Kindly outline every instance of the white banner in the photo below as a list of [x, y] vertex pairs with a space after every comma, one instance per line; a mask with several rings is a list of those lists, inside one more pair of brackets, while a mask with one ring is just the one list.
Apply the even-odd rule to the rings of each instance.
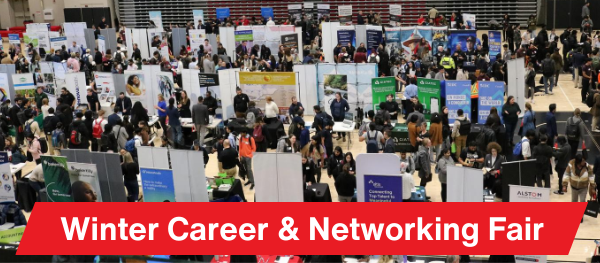
[[14, 191], [15, 185], [14, 187], [13, 179], [10, 166], [12, 165], [9, 163], [5, 163], [0, 165], [0, 175], [1, 173], [0, 182], [0, 202], [15, 201], [15, 195]]
[[98, 175], [97, 168], [96, 164], [79, 163], [71, 162], [67, 162], [67, 166], [69, 171], [69, 175], [72, 187], [73, 194], [73, 198], [77, 199], [81, 197], [82, 193], [79, 191], [94, 190], [96, 197], [96, 202], [102, 202], [102, 198]]
[[339, 17], [352, 16], [352, 5], [339, 5], [338, 8], [338, 15]]
[[88, 103], [86, 98], [87, 94], [85, 78], [85, 72], [78, 72], [76, 73], [69, 73], [65, 74], [66, 87], [75, 97], [78, 105], [82, 104], [86, 104]]
[[157, 28], [161, 29], [165, 28], [163, 26], [161, 12], [159, 11], [150, 11], [149, 13], [149, 17], [151, 21], [153, 21]]
[[13, 84], [16, 94], [28, 99], [33, 100], [35, 96], [35, 86], [33, 77], [34, 75], [29, 73], [27, 74], [13, 74], [12, 76]]
[[465, 29], [476, 29], [476, 15], [472, 14], [462, 14], [463, 16], [463, 24], [465, 27]]
[[105, 54], [106, 50], [105, 41], [105, 37], [101, 35], [98, 35], [97, 43], [98, 45], [98, 51], [102, 53], [103, 54]]
[[[64, 46], [67, 46], [67, 37], [57, 37], [55, 38], [50, 38], [50, 43], [51, 49], [58, 50], [60, 50], [64, 44]], [[46, 51], [49, 52], [49, 50]]]
[[390, 5], [390, 15], [394, 15], [399, 16], [401, 15], [401, 5]]
[[[513, 185], [509, 185], [510, 193], [509, 198], [510, 202], [550, 202], [550, 188], [533, 187], [525, 186]], [[529, 263], [533, 262], [540, 263], [547, 263], [547, 256], [543, 255], [515, 255], [515, 262], [520, 263]]]
[[198, 22], [201, 21], [204, 23], [203, 10], [193, 10], [194, 26], [194, 28], [198, 29]]
[[42, 48], [47, 52], [51, 51], [50, 50], [50, 39], [48, 35], [48, 32], [37, 32], [38, 42], [38, 48]]
[[190, 46], [192, 50], [200, 49], [198, 48], [200, 47], [198, 46], [203, 45], [203, 43], [206, 38], [206, 34], [204, 29], [196, 29], [194, 30], [189, 30]]
[[102, 72], [96, 72], [94, 75], [95, 82], [97, 90], [100, 90], [102, 94], [108, 94], [108, 96], [115, 96], [115, 91], [113, 75], [112, 73]]
[[8, 75], [5, 73], [0, 73], [0, 102], [4, 102], [5, 100], [10, 99], [10, 93]]

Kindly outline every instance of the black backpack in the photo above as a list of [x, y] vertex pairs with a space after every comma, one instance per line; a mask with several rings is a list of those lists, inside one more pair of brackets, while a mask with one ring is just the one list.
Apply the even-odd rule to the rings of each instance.
[[115, 61], [119, 63], [122, 63], [123, 59], [120, 51], [117, 51], [115, 57]]
[[374, 137], [372, 137], [369, 135], [369, 131], [366, 132], [367, 142], [367, 153], [378, 153], [379, 151], [377, 139], [377, 130]]
[[573, 120], [573, 117], [570, 117], [567, 122], [567, 126], [566, 133], [568, 139], [571, 140], [579, 140], [580, 136], [580, 128], [579, 123], [580, 125], [581, 120], [576, 122]]
[[494, 132], [491, 128], [485, 127], [481, 131], [477, 136], [475, 140], [480, 150], [485, 150], [490, 142], [496, 142], [496, 137]]
[[47, 142], [45, 138], [39, 138], [38, 141], [40, 145], [41, 151], [41, 153], [46, 154], [48, 151], [48, 147]]
[[586, 99], [586, 105], [591, 108], [594, 106], [594, 99], [595, 93], [592, 93], [588, 95]]
[[109, 150], [115, 151], [117, 147], [116, 146], [117, 142], [115, 138], [112, 133], [110, 133], [108, 134], [103, 132], [101, 135], [100, 141], [101, 143], [101, 152], [106, 152]]
[[459, 120], [460, 125], [459, 130], [459, 135], [464, 136], [469, 134], [471, 129], [471, 123], [466, 117], [465, 119], [461, 121]]
[[554, 64], [552, 60], [550, 59], [545, 59], [543, 65], [542, 64], [543, 70], [543, 75], [549, 76], [547, 75], [553, 75], [555, 71]]

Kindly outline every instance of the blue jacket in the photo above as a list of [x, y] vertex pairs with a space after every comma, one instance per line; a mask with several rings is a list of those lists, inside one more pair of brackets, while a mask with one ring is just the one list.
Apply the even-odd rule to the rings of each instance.
[[180, 117], [179, 110], [177, 109], [178, 108], [174, 106], [171, 108], [167, 107], [167, 114], [169, 119], [168, 121], [168, 125], [171, 126], [180, 126], [181, 124], [179, 119]]
[[579, 52], [577, 52], [573, 54], [573, 66], [574, 68], [578, 68], [582, 66], [585, 62], [585, 55]]
[[546, 115], [547, 135], [549, 138], [553, 138], [558, 135], [556, 119], [554, 113], [550, 112], [549, 111]]
[[309, 143], [310, 139], [310, 133], [308, 129], [304, 128], [305, 129], [302, 129], [300, 137], [300, 144], [301, 148], [302, 148]]
[[335, 99], [331, 102], [330, 108], [332, 116], [334, 120], [339, 119], [337, 120], [342, 119], [345, 117], [345, 113], [350, 109], [348, 103], [345, 99], [342, 98], [339, 102]]
[[523, 123], [522, 136], [525, 136], [527, 131], [531, 129], [535, 130], [534, 117], [534, 112], [532, 111], [527, 111], [524, 115], [523, 119]]
[[297, 102], [297, 104], [296, 105], [292, 103], [289, 107], [288, 113], [291, 115], [296, 115], [300, 107], [302, 107], [304, 108], [302, 104], [300, 103], [302, 102]]

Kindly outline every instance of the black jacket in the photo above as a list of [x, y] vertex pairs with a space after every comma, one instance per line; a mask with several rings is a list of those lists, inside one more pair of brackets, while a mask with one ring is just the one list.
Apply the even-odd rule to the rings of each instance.
[[137, 61], [138, 60], [142, 61], [140, 60], [142, 59], [141, 56], [141, 52], [139, 48], [138, 49], [134, 49], [133, 55], [133, 59]]
[[356, 177], [353, 175], [349, 174], [345, 172], [341, 172], [338, 176], [335, 182], [335, 184], [336, 190], [339, 196], [341, 196], [350, 197], [354, 195], [354, 190], [356, 187]]
[[[124, 99], [121, 99], [120, 97], [118, 98], [117, 99], [115, 105], [121, 107], [121, 112], [123, 112], [123, 110], [126, 110], [127, 111], [122, 114], [126, 115], [130, 115], [131, 110], [132, 106], [132, 102], [130, 98], [128, 97], [124, 97]], [[124, 108], [123, 107], [124, 105]]]
[[21, 108], [19, 106], [15, 105], [9, 110], [9, 115], [11, 122], [14, 126], [20, 126], [21, 124], [19, 120], [17, 115], [21, 110]]
[[215, 98], [211, 96], [212, 97], [208, 97], [204, 98], [203, 104], [207, 106], [209, 109], [209, 115], [213, 115], [217, 114], [215, 112], [218, 107], [218, 103], [216, 99]]
[[315, 176], [316, 172], [316, 169], [314, 163], [310, 161], [308, 161], [304, 164], [302, 164], [302, 171], [305, 184], [306, 182], [310, 182], [313, 184], [317, 183], [316, 182]]
[[237, 112], [246, 112], [248, 108], [249, 98], [246, 94], [242, 93], [243, 94], [236, 95], [234, 98], [234, 110]]
[[[563, 168], [567, 168], [568, 166], [569, 161], [571, 160], [570, 155], [571, 157], [571, 146], [567, 143], [563, 144], [565, 145], [559, 145], [559, 148], [553, 151], [553, 155], [556, 159], [556, 169]], [[595, 164], [594, 169], [596, 169], [596, 165]], [[597, 167], [600, 168], [600, 166]]]
[[74, 143], [70, 140], [71, 136], [71, 133], [65, 135], [69, 138], [69, 148], [72, 149], [88, 149], [90, 145], [89, 144], [89, 140], [88, 131], [83, 121], [79, 120], [73, 122], [70, 129], [71, 131], [76, 130], [80, 133], [81, 137], [81, 141], [79, 145], [73, 144]]
[[536, 160], [537, 167], [538, 171], [538, 173], [543, 174], [547, 174], [551, 173], [551, 167], [550, 163], [551, 159], [553, 156], [553, 152], [552, 148], [548, 145], [544, 143], [539, 144], [533, 148], [533, 156]]
[[330, 157], [327, 166], [327, 174], [333, 176], [334, 180], [337, 178], [342, 168], [342, 164], [344, 159], [344, 157], [343, 153], [338, 156], [334, 154]]
[[43, 121], [43, 125], [44, 131], [46, 135], [51, 135], [52, 133], [56, 128], [57, 123], [60, 122], [60, 118], [54, 115], [50, 115], [52, 116], [47, 116]]

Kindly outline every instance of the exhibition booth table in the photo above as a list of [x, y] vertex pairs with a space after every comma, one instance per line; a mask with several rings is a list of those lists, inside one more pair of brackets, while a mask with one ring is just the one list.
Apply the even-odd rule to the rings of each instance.
[[[301, 258], [298, 256], [287, 256], [267, 255], [257, 255], [257, 262], [266, 263], [298, 263], [302, 262]], [[211, 263], [229, 263], [231, 259], [229, 255], [222, 255], [220, 256], [216, 256], [212, 259]]]
[[337, 133], [337, 132], [348, 133], [348, 151], [350, 148], [350, 146], [352, 138], [351, 134], [354, 130], [354, 128], [356, 124], [355, 122], [335, 122], [333, 128], [332, 127], [332, 132]]
[[20, 163], [15, 165], [11, 164], [10, 167], [11, 165], [11, 172], [13, 175], [18, 172], [21, 171], [26, 164], [27, 163]]
[[226, 191], [219, 190], [218, 188], [214, 189], [210, 189], [208, 190], [209, 194], [209, 198], [213, 197], [212, 198], [211, 201], [217, 200], [220, 199], [227, 199], [236, 195], [237, 195], [245, 202], [247, 201], [245, 197], [241, 180], [237, 179], [236, 178], [232, 186]]

